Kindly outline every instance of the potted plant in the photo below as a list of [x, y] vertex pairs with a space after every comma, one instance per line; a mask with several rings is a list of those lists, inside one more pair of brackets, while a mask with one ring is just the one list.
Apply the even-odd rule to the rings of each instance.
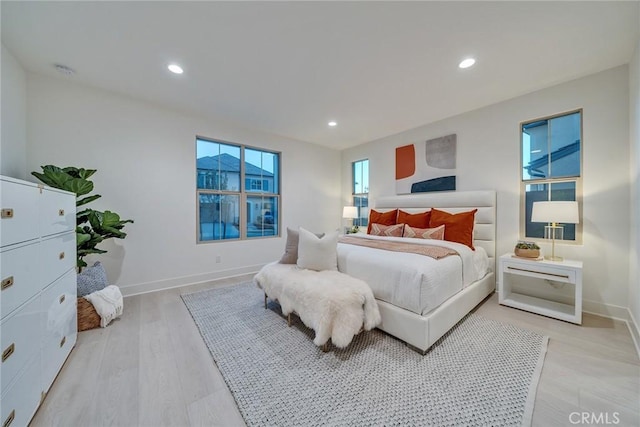
[[540, 254], [540, 248], [535, 242], [529, 242], [521, 241], [516, 244], [514, 251], [515, 255], [519, 257], [530, 258], [539, 258]]
[[94, 185], [89, 179], [97, 170], [72, 167], [61, 168], [53, 165], [41, 166], [42, 173], [32, 171], [33, 175], [45, 184], [51, 187], [68, 191], [75, 193], [77, 198], [76, 203], [77, 210], [76, 215], [77, 262], [78, 272], [88, 264], [83, 259], [90, 254], [102, 254], [108, 251], [95, 247], [108, 238], [117, 238], [122, 239], [126, 237], [126, 233], [122, 231], [126, 223], [133, 223], [133, 220], [122, 220], [117, 213], [107, 210], [103, 212], [89, 208], [79, 208], [101, 197], [99, 194], [87, 195], [93, 191]]

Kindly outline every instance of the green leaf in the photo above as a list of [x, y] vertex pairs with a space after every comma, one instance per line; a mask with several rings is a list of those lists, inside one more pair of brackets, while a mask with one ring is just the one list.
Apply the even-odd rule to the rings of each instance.
[[72, 178], [65, 182], [65, 190], [70, 191], [76, 194], [76, 196], [81, 196], [89, 193], [93, 190], [94, 186], [93, 182], [80, 178]]
[[80, 169], [78, 172], [80, 178], [87, 179], [97, 172], [97, 170], [93, 169]]
[[94, 249], [82, 249], [78, 250], [78, 255], [82, 255], [85, 256], [89, 254], [100, 254], [107, 253], [107, 251], [106, 250]]
[[91, 239], [91, 235], [90, 234], [80, 233], [76, 233], [77, 248], [78, 247], [80, 247]]
[[76, 205], [77, 207], [80, 206], [84, 205], [93, 201], [101, 197], [101, 195], [95, 194], [97, 195], [88, 196], [77, 200]]

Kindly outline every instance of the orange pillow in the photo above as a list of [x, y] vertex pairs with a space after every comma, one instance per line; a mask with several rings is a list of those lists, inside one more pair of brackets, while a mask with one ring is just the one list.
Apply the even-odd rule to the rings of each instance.
[[397, 217], [397, 223], [404, 223], [412, 227], [421, 228], [425, 229], [429, 227], [431, 212], [429, 211], [413, 214], [400, 210], [399, 209]]
[[385, 225], [396, 225], [397, 209], [386, 212], [378, 212], [371, 208], [370, 212], [367, 233], [370, 234], [371, 232], [371, 225], [374, 223]]
[[473, 232], [476, 209], [470, 211], [453, 214], [432, 208], [429, 228], [433, 228], [441, 225], [445, 225], [445, 231], [444, 240], [465, 244], [473, 250], [476, 250], [473, 246]]

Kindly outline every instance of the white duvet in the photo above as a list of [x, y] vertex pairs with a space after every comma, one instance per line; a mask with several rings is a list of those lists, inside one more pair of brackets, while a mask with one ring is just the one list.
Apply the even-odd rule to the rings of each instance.
[[365, 281], [371, 288], [376, 298], [418, 314], [426, 314], [468, 285], [481, 278], [487, 273], [489, 263], [487, 255], [483, 248], [478, 248], [474, 251], [464, 245], [447, 241], [374, 236], [360, 233], [348, 236], [369, 239], [408, 242], [448, 247], [456, 251], [459, 255], [453, 255], [437, 260], [427, 256], [416, 254], [390, 251], [342, 243], [338, 243], [338, 270], [342, 272]]

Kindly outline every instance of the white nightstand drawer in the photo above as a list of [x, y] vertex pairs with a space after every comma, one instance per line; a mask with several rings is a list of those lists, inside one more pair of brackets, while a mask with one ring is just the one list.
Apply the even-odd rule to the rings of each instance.
[[67, 233], [43, 240], [42, 239], [40, 255], [40, 263], [42, 274], [41, 280], [44, 287], [51, 283], [71, 268], [75, 267], [76, 259], [76, 238], [75, 233]]
[[41, 313], [40, 295], [38, 295], [17, 310], [2, 321], [1, 325], [2, 335], [0, 339], [2, 355], [2, 361], [0, 365], [1, 389], [3, 393], [12, 381], [23, 368], [28, 361], [40, 353], [41, 339]]
[[504, 262], [505, 273], [512, 273], [521, 275], [560, 282], [571, 283], [575, 283], [576, 279], [576, 275], [574, 270], [550, 266], [536, 263], [537, 262], [529, 262], [526, 264], [515, 262], [508, 260]]
[[4, 250], [0, 255], [0, 278], [1, 282], [0, 299], [0, 319], [5, 317], [31, 297], [39, 292], [42, 288], [39, 270], [38, 257], [39, 246], [37, 241], [25, 244], [12, 246], [8, 249]]

